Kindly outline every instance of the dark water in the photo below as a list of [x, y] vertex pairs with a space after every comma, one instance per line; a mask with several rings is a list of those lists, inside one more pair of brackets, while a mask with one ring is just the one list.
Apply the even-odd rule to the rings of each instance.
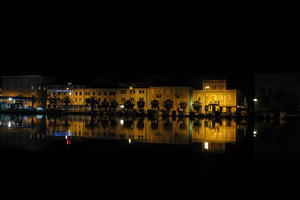
[[58, 172], [72, 171], [72, 173], [81, 172], [100, 176], [105, 175], [113, 176], [146, 177], [183, 177], [197, 180], [201, 183], [225, 184], [229, 182], [240, 183], [246, 183], [251, 180], [260, 183], [273, 183], [280, 179], [292, 180], [297, 179], [300, 160], [300, 121], [245, 121], [223, 120], [219, 121], [205, 120], [176, 119], [118, 118], [79, 116], [67, 116], [61, 117], [1, 115], [0, 122], [0, 144], [1, 164], [0, 168], [12, 170], [28, 170], [37, 169], [45, 171]]

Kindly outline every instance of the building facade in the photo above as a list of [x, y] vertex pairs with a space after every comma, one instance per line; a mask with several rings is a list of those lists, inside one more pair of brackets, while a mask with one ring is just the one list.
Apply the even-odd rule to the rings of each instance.
[[227, 89], [227, 87], [226, 80], [206, 80], [208, 81], [203, 81], [203, 88], [200, 90], [193, 90], [193, 103], [197, 102], [199, 104], [201, 113], [209, 113], [218, 111], [221, 112], [236, 112], [236, 111], [238, 104], [238, 94], [237, 90]]
[[47, 82], [44, 76], [34, 75], [26, 75], [22, 76], [1, 76], [1, 90], [2, 94], [1, 99], [1, 103], [3, 104], [7, 103], [13, 106], [17, 106], [22, 108], [26, 108], [30, 107], [35, 108], [41, 107], [41, 108], [45, 107], [46, 103], [46, 88]]
[[[87, 88], [84, 86], [73, 85], [49, 86], [47, 92], [49, 97], [53, 97], [55, 96], [59, 98], [61, 107], [63, 107], [63, 99], [67, 97], [71, 100], [71, 108], [81, 110], [89, 110], [90, 108], [88, 101], [92, 98], [96, 99], [98, 103], [95, 108], [99, 108], [102, 102], [107, 102], [109, 105], [112, 101], [117, 103], [116, 110], [124, 109], [127, 101], [131, 102], [134, 110], [139, 110], [138, 102], [143, 100], [144, 104], [143, 110], [155, 109], [160, 111], [169, 109], [170, 114], [173, 112], [187, 114], [196, 110], [193, 105], [197, 102], [200, 106], [200, 108], [197, 112], [205, 114], [218, 111], [223, 112], [235, 112], [238, 104], [238, 94], [237, 90], [233, 90], [227, 89], [227, 85], [225, 80], [212, 80], [203, 82], [203, 89], [199, 90], [188, 87], [167, 86], [145, 87], [135, 87], [103, 88]], [[172, 102], [167, 109], [166, 102]], [[153, 104], [154, 100], [156, 103], [156, 108], [154, 108]]]

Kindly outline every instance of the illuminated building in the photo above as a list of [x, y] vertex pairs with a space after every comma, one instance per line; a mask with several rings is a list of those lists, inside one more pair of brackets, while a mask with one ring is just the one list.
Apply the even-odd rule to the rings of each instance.
[[[164, 103], [166, 100], [170, 100], [174, 103], [173, 104], [171, 111], [177, 111], [179, 110], [186, 114], [193, 110], [191, 106], [192, 102], [192, 88], [188, 87], [178, 87], [172, 86], [174, 87], [150, 87], [148, 90], [148, 95], [149, 93], [147, 104], [147, 108], [151, 110], [151, 101], [156, 99], [159, 103], [159, 108], [161, 109], [165, 109], [164, 107]], [[183, 110], [180, 105], [182, 102], [186, 103], [186, 108]]]
[[209, 113], [218, 111], [223, 112], [235, 112], [238, 104], [238, 94], [237, 90], [227, 89], [227, 87], [226, 80], [205, 80], [207, 81], [203, 81], [203, 89], [199, 90], [193, 90], [193, 102], [199, 102], [200, 106], [200, 112], [203, 113]]
[[135, 87], [103, 88], [85, 88], [85, 86], [68, 85], [62, 86], [49, 86], [47, 91], [49, 96], [56, 96], [62, 100], [65, 96], [69, 96], [72, 102], [72, 109], [83, 109], [88, 110], [89, 108], [87, 101], [88, 99], [93, 98], [97, 99], [100, 104], [104, 101], [111, 102], [115, 100], [118, 104], [117, 110], [124, 108], [124, 103], [129, 100], [134, 105], [133, 109], [138, 110], [138, 101], [144, 101], [145, 105], [144, 110], [153, 109], [151, 104], [153, 100], [157, 100], [158, 104], [158, 110], [166, 109], [164, 106], [165, 101], [170, 100], [172, 101], [172, 107], [169, 112], [182, 112], [183, 114], [187, 114], [193, 110], [194, 112], [193, 105], [197, 100], [200, 104], [200, 113], [211, 113], [216, 111], [225, 112], [235, 112], [236, 110], [238, 99], [238, 95], [237, 90], [231, 90], [227, 89], [226, 80], [214, 80], [212, 81], [203, 81], [203, 90], [197, 90], [190, 87], [167, 86], [157, 87]]
[[45, 107], [46, 101], [46, 86], [47, 82], [44, 76], [34, 75], [24, 75], [22, 76], [2, 76], [1, 79], [2, 86], [1, 91], [2, 91], [1, 102], [4, 103], [8, 103], [12, 105], [17, 105], [22, 108], [35, 107], [33, 108], [41, 107]]

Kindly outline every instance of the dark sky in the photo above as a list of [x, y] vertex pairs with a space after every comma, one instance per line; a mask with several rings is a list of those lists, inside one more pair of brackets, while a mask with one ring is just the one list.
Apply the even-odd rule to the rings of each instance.
[[297, 45], [295, 38], [297, 27], [294, 23], [295, 18], [293, 10], [286, 10], [283, 5], [267, 4], [221, 4], [214, 2], [210, 5], [193, 1], [185, 1], [164, 3], [152, 1], [143, 1], [131, 3], [127, 1], [85, 1], [81, 3], [54, 1], [42, 3], [29, 3], [9, 5], [1, 10], [1, 29], [3, 34], [1, 47], [2, 51], [0, 58], [1, 74], [28, 73], [58, 75], [64, 77], [81, 77], [86, 81], [92, 76], [119, 79], [123, 77], [141, 77], [145, 74], [153, 74], [158, 73], [176, 77], [200, 73], [227, 73], [238, 75], [248, 72], [278, 70], [289, 71], [294, 70], [292, 67], [298, 52], [294, 49]]

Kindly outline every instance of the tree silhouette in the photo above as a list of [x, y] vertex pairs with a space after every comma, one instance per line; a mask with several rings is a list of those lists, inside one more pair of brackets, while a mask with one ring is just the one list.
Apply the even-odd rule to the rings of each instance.
[[126, 100], [124, 104], [125, 109], [128, 110], [133, 110], [134, 106], [134, 105], [130, 100]]
[[201, 103], [199, 101], [195, 101], [192, 106], [194, 110], [198, 113], [200, 112], [201, 108]]
[[159, 110], [159, 101], [155, 99], [151, 101], [151, 109], [154, 110]]
[[168, 99], [164, 101], [164, 108], [168, 111], [166, 112], [170, 113], [170, 111], [173, 107], [173, 103], [174, 104], [172, 100]]
[[96, 106], [97, 107], [98, 106], [100, 102], [99, 99], [95, 98], [97, 97], [92, 96], [91, 98], [86, 99], [86, 103], [91, 107], [91, 111], [93, 112]]
[[140, 112], [143, 112], [144, 110], [145, 105], [145, 101], [141, 99], [137, 102], [137, 106]]
[[62, 101], [64, 105], [66, 110], [70, 109], [69, 108], [69, 105], [73, 104], [72, 103], [72, 101], [70, 97], [71, 96], [65, 96]]

